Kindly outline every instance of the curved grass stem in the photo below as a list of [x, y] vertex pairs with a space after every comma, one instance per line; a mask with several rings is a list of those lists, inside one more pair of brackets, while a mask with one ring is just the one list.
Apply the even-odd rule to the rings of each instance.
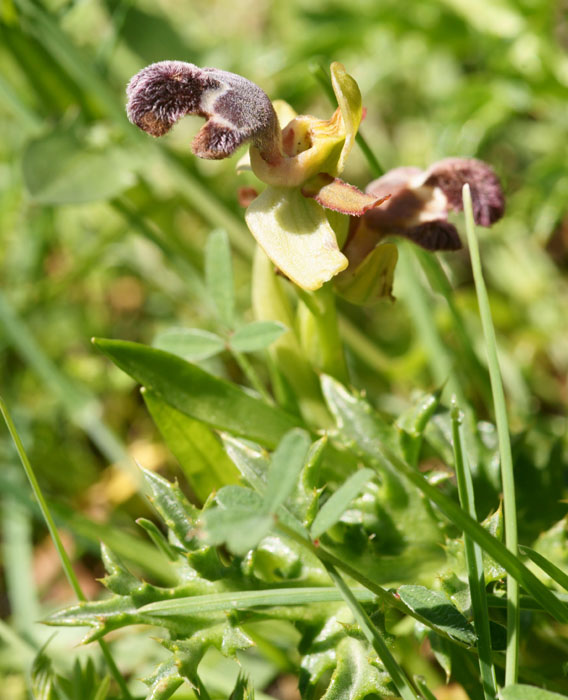
[[[40, 508], [49, 532], [59, 556], [66, 576], [75, 594], [80, 601], [86, 600], [68, 555], [64, 547], [53, 519], [19, 435], [4, 400], [0, 396], [0, 410], [18, 453], [24, 469]], [[107, 643], [103, 640], [99, 640], [99, 645], [110, 671], [121, 691], [124, 700], [132, 700], [124, 679], [114, 661]]]

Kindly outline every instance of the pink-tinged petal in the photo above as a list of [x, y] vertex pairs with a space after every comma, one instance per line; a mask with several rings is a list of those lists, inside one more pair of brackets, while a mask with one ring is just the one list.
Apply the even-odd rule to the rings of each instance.
[[455, 226], [449, 222], [444, 220], [435, 220], [425, 222], [414, 227], [398, 232], [401, 235], [427, 250], [432, 251], [454, 251], [462, 248], [462, 244]]
[[453, 158], [446, 158], [432, 165], [425, 174], [423, 185], [440, 188], [447, 198], [449, 207], [457, 212], [463, 210], [462, 195], [463, 184], [469, 183], [471, 190], [474, 218], [476, 223], [486, 227], [490, 226], [503, 216], [505, 205], [504, 196], [500, 182], [494, 170], [485, 162], [475, 159]]
[[366, 187], [365, 191], [369, 194], [380, 197], [390, 194], [394, 199], [401, 190], [408, 189], [410, 181], [424, 172], [418, 168], [410, 166], [402, 166], [389, 171], [379, 178], [373, 181]]
[[252, 142], [267, 160], [274, 160], [280, 156], [280, 130], [277, 118], [269, 98], [257, 85], [238, 75], [213, 68], [200, 68], [192, 64], [179, 61], [164, 61], [149, 65], [132, 78], [127, 88], [128, 103], [127, 110], [129, 120], [153, 136], [160, 136], [168, 132], [181, 117], [194, 114], [204, 117], [208, 120], [195, 138], [192, 147], [195, 154], [202, 158], [217, 159], [228, 157], [245, 142]]
[[390, 195], [379, 198], [364, 193], [354, 186], [347, 183], [338, 178], [334, 178], [326, 173], [320, 173], [302, 186], [301, 191], [304, 196], [313, 199], [325, 208], [345, 214], [359, 217], [388, 199]]

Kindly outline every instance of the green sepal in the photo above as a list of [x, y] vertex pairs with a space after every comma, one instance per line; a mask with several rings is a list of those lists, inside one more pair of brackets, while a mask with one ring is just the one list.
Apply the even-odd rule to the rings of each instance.
[[350, 265], [348, 269], [341, 273], [334, 281], [337, 292], [350, 303], [361, 306], [371, 306], [384, 299], [393, 299], [392, 292], [394, 277], [394, 272], [398, 258], [398, 250], [394, 244], [383, 243], [376, 246], [363, 260], [358, 266], [354, 267]]
[[300, 287], [307, 290], [315, 290], [347, 267], [348, 261], [339, 249], [334, 232], [328, 221], [324, 210], [315, 201], [303, 197], [299, 189], [269, 186], [248, 208], [246, 214], [247, 225], [265, 253], [282, 273]]

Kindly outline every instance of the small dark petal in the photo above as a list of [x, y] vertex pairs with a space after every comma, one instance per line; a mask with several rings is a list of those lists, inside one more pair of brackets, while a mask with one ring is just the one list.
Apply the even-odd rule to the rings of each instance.
[[262, 156], [268, 160], [278, 156], [280, 143], [280, 132], [277, 118], [268, 96], [255, 84], [238, 75], [213, 68], [200, 68], [192, 64], [178, 61], [163, 61], [146, 67], [132, 78], [127, 88], [128, 103], [127, 110], [129, 120], [154, 137], [164, 135], [182, 116], [194, 114], [204, 117], [208, 120], [193, 142], [193, 151], [202, 158], [218, 159], [230, 156], [241, 144], [251, 141], [260, 151]]
[[449, 158], [440, 161], [431, 166], [426, 174], [425, 185], [439, 187], [447, 197], [449, 205], [455, 211], [463, 210], [462, 189], [464, 184], [469, 183], [471, 190], [474, 218], [476, 223], [485, 226], [490, 226], [502, 217], [505, 209], [504, 197], [500, 182], [494, 170], [487, 164], [477, 159]]
[[462, 244], [455, 226], [447, 221], [441, 220], [425, 222], [412, 228], [397, 232], [401, 235], [429, 251], [454, 251], [462, 248]]
[[238, 204], [244, 208], [248, 208], [253, 201], [258, 197], [259, 193], [254, 187], [243, 187], [238, 187], [237, 194]]

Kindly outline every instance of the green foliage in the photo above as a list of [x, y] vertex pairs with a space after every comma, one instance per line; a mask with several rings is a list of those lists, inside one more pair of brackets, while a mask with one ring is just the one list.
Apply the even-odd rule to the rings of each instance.
[[[565, 668], [568, 552], [566, 518], [566, 402], [567, 342], [566, 165], [566, 22], [555, 3], [459, 1], [260, 3], [124, 3], [117, 1], [11, 0], [0, 11], [0, 392], [13, 414], [44, 499], [90, 601], [78, 602], [42, 569], [46, 531], [6, 435], [0, 435], [1, 575], [7, 587], [0, 630], [0, 694], [22, 700], [32, 691], [40, 700], [103, 700], [133, 697], [265, 700], [288, 674], [296, 675], [303, 700], [363, 699], [418, 693], [428, 700], [445, 683], [460, 684], [472, 700], [492, 696], [478, 669], [477, 604], [468, 579], [465, 538], [477, 548], [478, 586], [484, 592], [497, 685], [503, 700], [551, 700], [568, 695]], [[302, 296], [257, 253], [238, 204], [238, 187], [260, 187], [251, 172], [235, 175], [235, 162], [197, 162], [188, 151], [195, 123], [185, 119], [160, 143], [138, 134], [124, 116], [124, 86], [136, 69], [163, 59], [180, 59], [242, 73], [302, 113], [328, 117], [331, 109], [310, 67], [340, 60], [360, 84], [366, 115], [344, 176], [362, 189], [384, 168], [427, 165], [449, 155], [480, 157], [493, 165], [506, 185], [507, 216], [492, 229], [478, 234], [508, 411], [520, 542], [519, 554], [505, 550], [500, 463], [485, 348], [468, 258], [463, 253], [432, 255], [386, 239], [341, 300], [328, 291]], [[506, 597], [512, 577], [521, 584], [520, 682], [504, 686]], [[103, 669], [103, 657], [88, 662], [67, 629], [46, 647], [40, 616], [59, 626], [86, 626], [89, 640], [106, 636], [124, 688]], [[462, 410], [464, 464], [469, 468], [478, 518], [457, 503], [450, 404], [454, 393]], [[394, 298], [368, 310], [352, 305], [389, 287], [395, 255]], [[105, 592], [86, 585], [101, 576], [98, 548], [102, 540]], [[95, 342], [104, 354], [94, 353], [86, 340], [93, 335], [116, 340]], [[331, 571], [337, 572], [354, 599], [347, 602]], [[144, 488], [137, 488], [134, 461], [144, 467]], [[387, 672], [377, 639], [392, 651]], [[453, 218], [464, 241], [462, 218]], [[144, 386], [142, 402], [132, 382]]]

